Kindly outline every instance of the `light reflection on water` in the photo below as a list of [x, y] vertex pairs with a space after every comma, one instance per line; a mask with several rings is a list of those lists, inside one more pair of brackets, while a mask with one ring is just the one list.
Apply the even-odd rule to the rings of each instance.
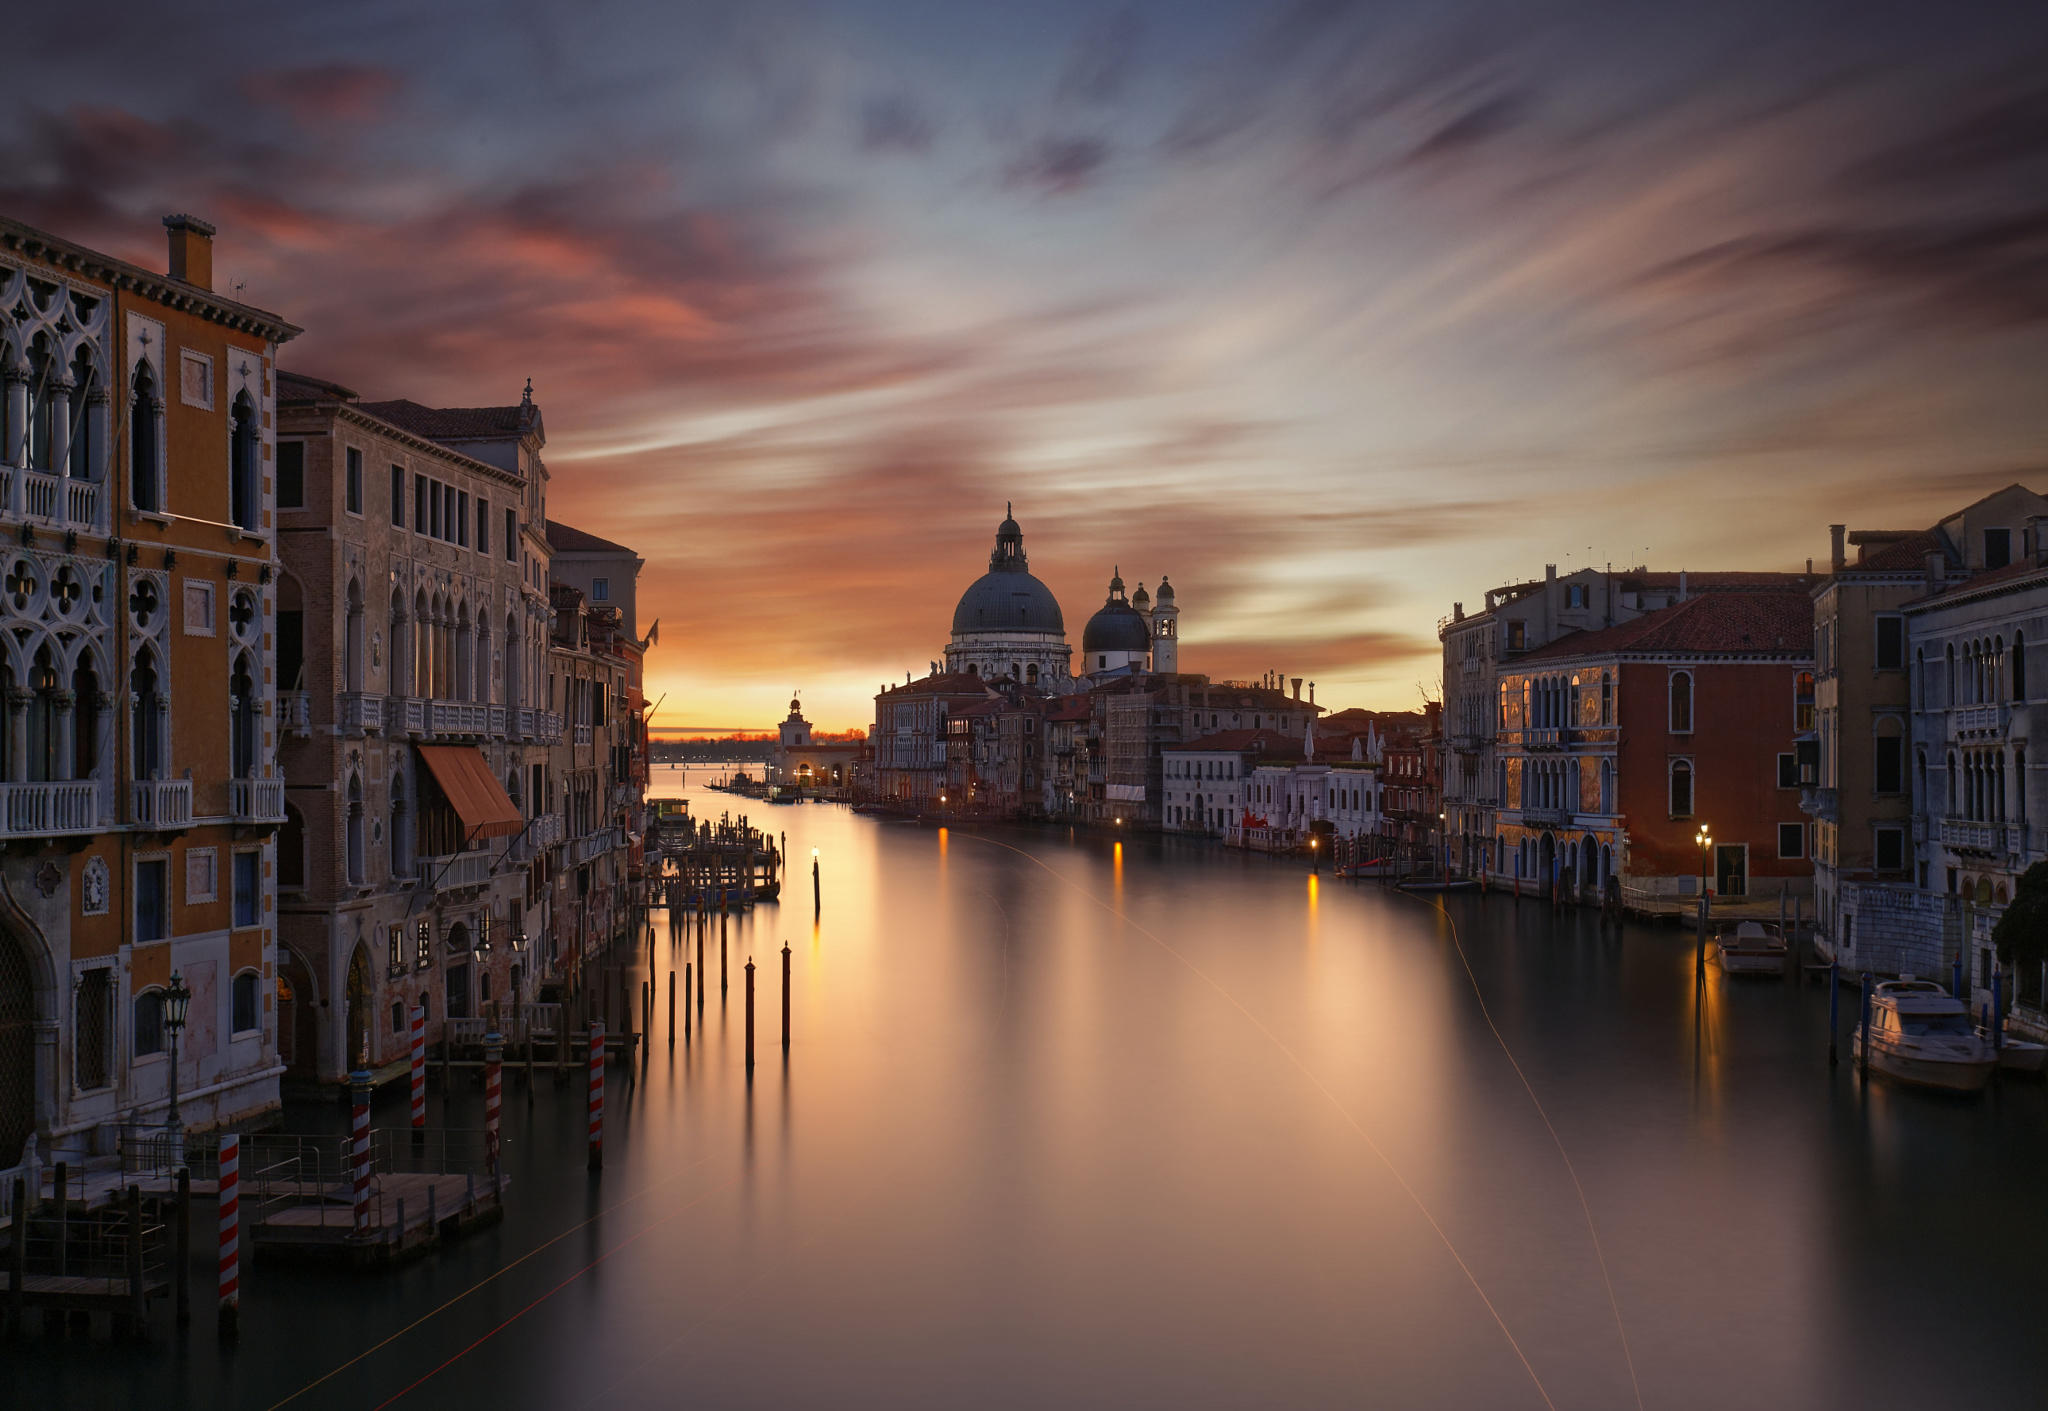
[[[1633, 1406], [1620, 1338], [1569, 1173], [1473, 998], [1473, 980], [1571, 1154], [1587, 1192], [1648, 1406], [1939, 1405], [1984, 1396], [2023, 1404], [2046, 1362], [2011, 1270], [2048, 1255], [2029, 1192], [2047, 1149], [2042, 1091], [2011, 1085], [1969, 1106], [1859, 1085], [1825, 1065], [1825, 995], [1811, 987], [1695, 981], [1690, 941], [1669, 930], [1603, 937], [1589, 919], [1499, 897], [1427, 901], [1200, 847], [1019, 831], [985, 834], [876, 822], [827, 805], [777, 809], [698, 791], [699, 814], [744, 810], [788, 835], [791, 857], [821, 848], [825, 910], [814, 923], [799, 874], [788, 903], [728, 919], [732, 990], [710, 975], [690, 1040], [670, 1045], [664, 1003], [638, 1079], [612, 1069], [607, 1171], [595, 1182], [582, 1170], [580, 1086], [506, 1080], [511, 1216], [503, 1227], [397, 1276], [352, 1280], [262, 1265], [249, 1273], [243, 1347], [224, 1368], [207, 1335], [174, 1356], [117, 1349], [9, 1351], [26, 1392], [109, 1406], [180, 1384], [194, 1403], [265, 1406], [523, 1256], [531, 1257], [293, 1405], [373, 1406], [479, 1340], [402, 1404], [593, 1405], [1542, 1405], [1488, 1300], [1558, 1406]], [[750, 1084], [741, 1059], [742, 963], [758, 971], [757, 1068]], [[780, 1050], [780, 949], [793, 944], [794, 1045]], [[433, 1120], [474, 1125], [478, 1097], [433, 1097]], [[657, 995], [685, 954], [662, 930], [652, 952]], [[395, 1090], [377, 1120], [404, 1121]]]

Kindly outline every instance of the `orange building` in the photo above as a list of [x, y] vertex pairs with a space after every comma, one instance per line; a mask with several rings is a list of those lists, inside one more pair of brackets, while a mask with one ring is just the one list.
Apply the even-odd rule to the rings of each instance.
[[[0, 218], [0, 531], [7, 538], [0, 658], [8, 717], [0, 754], [0, 1174], [62, 1158], [82, 1164], [130, 1153], [162, 1160], [174, 1102], [179, 1131], [241, 1121], [278, 1105], [273, 835], [283, 816], [283, 785], [275, 764], [274, 366], [278, 346], [299, 331], [276, 316], [218, 295], [211, 288], [212, 227], [186, 216], [168, 217], [168, 272], [146, 269]], [[173, 992], [190, 996], [179, 1024]]]

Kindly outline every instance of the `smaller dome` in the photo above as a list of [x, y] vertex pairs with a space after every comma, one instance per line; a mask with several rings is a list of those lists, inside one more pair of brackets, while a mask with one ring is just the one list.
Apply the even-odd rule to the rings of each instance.
[[800, 714], [800, 703], [798, 699], [793, 697], [790, 703], [790, 713], [792, 717], [796, 716]]
[[1125, 597], [1120, 572], [1113, 572], [1108, 595], [1102, 608], [1090, 618], [1083, 631], [1082, 648], [1085, 654], [1116, 652], [1143, 654], [1150, 650], [1150, 634], [1144, 618]]
[[1132, 606], [1141, 610], [1150, 604], [1151, 600], [1142, 581], [1131, 599]]
[[1166, 577], [1162, 576], [1160, 588], [1158, 592], [1157, 599], [1160, 604], [1171, 603], [1174, 599], [1175, 594], [1170, 582]]

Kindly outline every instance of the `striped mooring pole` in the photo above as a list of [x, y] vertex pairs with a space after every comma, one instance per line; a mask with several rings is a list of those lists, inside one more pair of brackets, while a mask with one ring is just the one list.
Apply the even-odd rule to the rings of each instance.
[[219, 1144], [218, 1179], [219, 1233], [218, 1240], [218, 1326], [221, 1337], [233, 1337], [237, 1331], [239, 1302], [239, 1138], [237, 1134], [222, 1134]]
[[373, 1076], [365, 1069], [359, 1069], [350, 1074], [352, 1102], [353, 1229], [358, 1238], [367, 1237], [370, 1221], [370, 1106]]
[[485, 1130], [487, 1167], [495, 1187], [500, 1169], [500, 1122], [503, 1037], [494, 1030], [485, 1035], [484, 1044], [485, 1072]]
[[600, 1019], [591, 1022], [588, 1061], [588, 1170], [601, 1172], [603, 1151], [604, 1074], [605, 1043], [604, 1027]]
[[416, 1132], [424, 1132], [426, 1125], [426, 1069], [425, 1014], [423, 1005], [414, 1005], [410, 1017], [410, 1079], [411, 1125]]

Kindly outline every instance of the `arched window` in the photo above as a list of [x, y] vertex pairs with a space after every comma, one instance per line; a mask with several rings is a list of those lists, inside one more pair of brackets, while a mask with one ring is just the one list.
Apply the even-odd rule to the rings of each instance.
[[390, 817], [389, 821], [392, 876], [396, 878], [412, 877], [416, 867], [412, 845], [411, 818], [406, 801], [404, 777], [402, 771], [393, 774], [390, 786]]
[[521, 689], [520, 644], [516, 616], [508, 612], [505, 621], [501, 668], [503, 679], [503, 701], [508, 708], [517, 708], [520, 704]]
[[424, 589], [415, 594], [412, 624], [414, 643], [414, 664], [409, 694], [423, 698], [432, 697], [434, 684], [433, 661], [434, 621]]
[[2028, 698], [2026, 676], [2025, 643], [2023, 633], [2016, 632], [2011, 654], [2011, 697], [2015, 702], [2024, 701]]
[[1924, 647], [1916, 651], [1914, 678], [1915, 699], [1920, 709], [1929, 708], [1929, 692], [1926, 671], [1926, 661]]
[[52, 458], [56, 436], [55, 423], [56, 382], [60, 372], [51, 353], [48, 334], [38, 334], [30, 346], [27, 412], [27, 440], [25, 465], [45, 472], [53, 469]]
[[387, 659], [388, 663], [387, 690], [394, 695], [411, 694], [406, 688], [406, 677], [411, 665], [407, 640], [408, 622], [404, 597], [401, 589], [393, 588], [390, 598]]
[[352, 577], [347, 586], [345, 597], [344, 666], [344, 689], [349, 692], [362, 692], [365, 688], [365, 633], [363, 592], [359, 582]]
[[1669, 813], [1675, 818], [1685, 818], [1692, 816], [1694, 804], [1694, 779], [1692, 763], [1686, 760], [1672, 761], [1669, 778]]
[[51, 647], [46, 643], [37, 650], [32, 664], [30, 685], [33, 695], [29, 704], [27, 721], [28, 779], [39, 782], [63, 779], [69, 762], [63, 731], [69, 721], [63, 718], [65, 706], [60, 700], [60, 681]]
[[2029, 819], [2026, 752], [2024, 747], [2017, 747], [2014, 752], [2013, 773], [2013, 786], [2014, 806], [2012, 814], [2013, 820], [2024, 825]]
[[460, 701], [469, 701], [472, 697], [472, 672], [473, 668], [469, 612], [466, 601], [458, 611], [452, 644], [454, 665], [453, 698]]
[[479, 703], [491, 703], [494, 673], [492, 669], [492, 642], [487, 620], [480, 610], [475, 627], [475, 698]]
[[1614, 719], [1613, 708], [1613, 692], [1614, 686], [1613, 673], [1603, 670], [1601, 677], [1601, 697], [1599, 723], [1603, 725], [1611, 725]]
[[260, 1003], [259, 976], [255, 970], [244, 970], [235, 976], [232, 983], [231, 1016], [232, 1032], [239, 1034], [260, 1030], [262, 1026]]
[[97, 386], [98, 379], [91, 350], [82, 344], [74, 356], [71, 372], [72, 387], [69, 404], [70, 430], [66, 472], [70, 478], [83, 481], [98, 481], [104, 453], [103, 389]]
[[360, 779], [352, 777], [348, 785], [345, 820], [346, 866], [348, 884], [355, 886], [365, 885], [365, 814]]
[[1671, 733], [1691, 733], [1694, 724], [1693, 677], [1689, 671], [1675, 671], [1670, 675], [1669, 694], [1669, 726]]
[[163, 768], [162, 730], [164, 705], [154, 654], [147, 646], [137, 651], [131, 674], [132, 715], [131, 732], [132, 773], [136, 779], [160, 779]]
[[230, 517], [234, 524], [248, 531], [256, 531], [261, 529], [260, 472], [260, 439], [256, 410], [248, 394], [245, 390], [236, 396], [231, 408], [230, 445]]
[[1951, 750], [1947, 756], [1946, 778], [1947, 812], [1950, 816], [1956, 816], [1958, 809], [1958, 798], [1959, 784], [1956, 754]]
[[232, 778], [253, 780], [257, 775], [258, 745], [257, 690], [250, 654], [244, 652], [236, 659], [230, 681], [230, 733]]
[[1942, 704], [1952, 706], [1959, 703], [1957, 696], [1957, 667], [1955, 647], [1953, 643], [1945, 644], [1946, 670], [1946, 696]]
[[158, 512], [163, 508], [160, 495], [159, 454], [162, 406], [153, 371], [145, 360], [137, 362], [131, 385], [129, 440], [129, 472], [131, 504], [139, 511]]
[[140, 1057], [162, 1053], [165, 1049], [163, 1014], [164, 991], [153, 987], [138, 994], [133, 1003], [133, 1055]]
[[72, 675], [73, 750], [71, 778], [83, 780], [97, 777], [99, 762], [98, 746], [102, 719], [101, 688], [99, 679], [88, 657], [82, 653]]
[[302, 889], [305, 884], [305, 833], [304, 816], [295, 805], [288, 802], [285, 809], [285, 817], [278, 836], [278, 881], [280, 888]]

